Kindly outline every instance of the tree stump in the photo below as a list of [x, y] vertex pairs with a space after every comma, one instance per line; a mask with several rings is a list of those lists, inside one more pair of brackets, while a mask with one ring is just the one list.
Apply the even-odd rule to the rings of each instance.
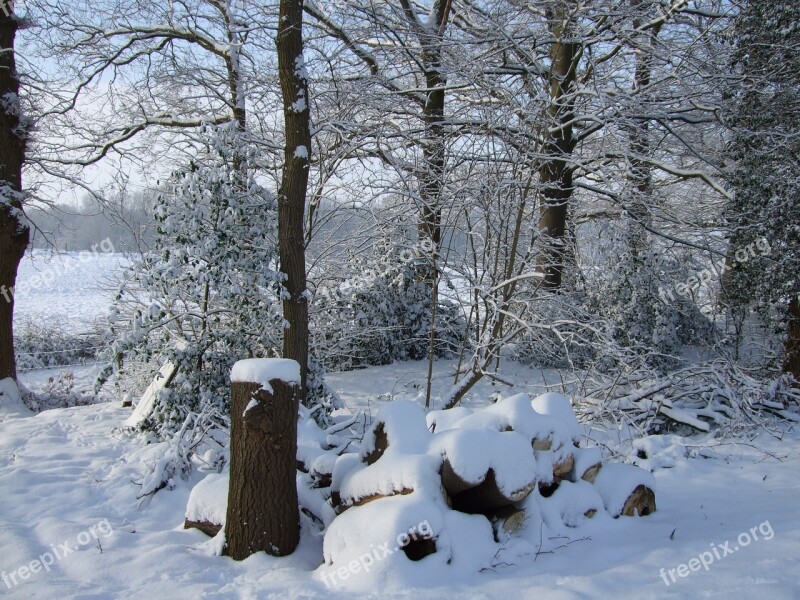
[[262, 551], [274, 556], [283, 556], [293, 553], [299, 542], [299, 511], [296, 484], [297, 421], [301, 386], [272, 378], [267, 386], [258, 383], [232, 381], [230, 473], [226, 526], [226, 554], [237, 560], [242, 560], [254, 553]]

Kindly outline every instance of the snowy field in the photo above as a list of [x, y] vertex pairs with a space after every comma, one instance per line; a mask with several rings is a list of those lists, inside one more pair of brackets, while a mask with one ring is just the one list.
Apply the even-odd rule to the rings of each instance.
[[99, 246], [94, 251], [59, 253], [38, 250], [28, 251], [20, 265], [15, 300], [15, 326], [30, 320], [55, 322], [67, 331], [79, 333], [89, 330], [97, 319], [106, 319], [114, 292], [114, 276], [126, 261], [123, 255], [105, 251]]
[[[137, 507], [138, 482], [153, 461], [154, 449], [118, 430], [131, 411], [113, 403], [48, 411], [35, 415], [0, 415], [0, 577], [0, 598], [333, 598], [366, 597], [451, 598], [800, 598], [800, 430], [783, 425], [734, 442], [705, 437], [654, 436], [632, 448], [629, 432], [582, 424], [582, 445], [602, 445], [620, 459], [637, 460], [637, 450], [645, 448], [649, 457], [639, 463], [654, 470], [658, 510], [647, 517], [613, 519], [596, 517], [546, 542], [547, 552], [502, 551], [475, 573], [444, 569], [439, 578], [418, 578], [403, 572], [385, 578], [363, 571], [331, 584], [322, 561], [322, 540], [305, 521], [302, 542], [295, 555], [280, 559], [260, 554], [241, 562], [212, 555], [210, 539], [198, 531], [182, 529], [190, 491], [206, 474], [197, 472]], [[103, 283], [121, 257], [101, 256], [70, 269], [56, 268], [52, 285], [31, 288], [18, 296], [20, 315], [68, 322], [78, 329], [107, 314], [108, 294]], [[403, 363], [331, 375], [328, 382], [341, 393], [346, 406], [341, 415], [362, 410], [373, 416], [389, 397], [420, 401], [426, 364]], [[488, 403], [489, 394], [560, 390], [561, 374], [507, 363], [503, 374], [515, 387], [478, 385], [468, 406]], [[438, 362], [433, 392], [436, 397], [452, 383], [453, 361]], [[24, 373], [21, 381], [35, 390], [54, 370]], [[88, 387], [95, 367], [87, 366], [75, 372], [79, 385]], [[453, 551], [467, 556], [473, 551], [466, 543]], [[50, 268], [43, 260], [23, 268]]]

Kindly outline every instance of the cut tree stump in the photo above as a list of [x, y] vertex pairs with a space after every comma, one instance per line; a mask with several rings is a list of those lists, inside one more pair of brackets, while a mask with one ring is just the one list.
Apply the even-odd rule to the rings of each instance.
[[242, 560], [255, 553], [263, 551], [275, 556], [292, 554], [299, 542], [299, 510], [296, 483], [297, 423], [300, 386], [273, 378], [266, 387], [259, 383], [232, 381], [231, 423], [230, 479], [226, 523], [226, 554], [237, 560]]

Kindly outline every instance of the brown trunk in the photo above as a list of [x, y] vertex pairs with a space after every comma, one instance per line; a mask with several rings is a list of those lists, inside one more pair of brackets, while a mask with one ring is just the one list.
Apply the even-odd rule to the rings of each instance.
[[569, 160], [574, 149], [573, 128], [569, 123], [573, 117], [573, 106], [572, 89], [575, 83], [580, 44], [568, 40], [569, 32], [564, 23], [566, 17], [563, 6], [557, 13], [549, 16], [555, 38], [551, 49], [550, 92], [550, 103], [548, 109], [547, 127], [551, 132], [544, 148], [547, 159], [539, 169], [542, 199], [540, 209], [539, 232], [543, 240], [543, 247], [538, 262], [538, 271], [544, 275], [543, 287], [555, 291], [561, 287], [565, 251], [564, 247], [569, 203], [573, 190], [572, 171]]
[[[16, 379], [16, 367], [13, 339], [14, 289], [19, 265], [29, 242], [30, 231], [22, 216], [22, 167], [25, 155], [25, 134], [16, 102], [4, 107], [0, 106], [0, 380], [10, 377]], [[6, 3], [0, 12], [0, 98], [19, 98], [19, 82], [16, 69], [14, 50], [14, 41], [18, 25], [12, 9], [13, 3]]]
[[[634, 261], [638, 261], [642, 254], [647, 248], [647, 237], [646, 228], [651, 221], [648, 203], [652, 196], [652, 176], [650, 166], [645, 160], [651, 153], [648, 121], [643, 120], [630, 126], [630, 149], [631, 149], [629, 178], [634, 190], [633, 196], [627, 208], [629, 215], [634, 221], [628, 230], [628, 243]], [[647, 41], [645, 48], [637, 48], [634, 78], [634, 93], [640, 97], [640, 105], [645, 109], [641, 112], [646, 113], [650, 99], [650, 86], [653, 63], [653, 51], [661, 26], [655, 26], [642, 36], [640, 43]], [[636, 30], [642, 26], [642, 15], [636, 15], [633, 20], [633, 26]], [[642, 0], [631, 0], [634, 11], [640, 11]]]
[[[283, 556], [293, 553], [299, 542], [299, 511], [296, 485], [297, 419], [300, 389], [296, 385], [273, 379], [270, 384], [274, 393], [269, 392], [256, 383], [232, 382], [231, 420], [230, 477], [225, 531], [226, 539], [226, 554], [237, 560], [242, 560], [254, 553], [263, 551], [275, 556]], [[252, 399], [257, 401], [256, 405], [246, 410]]]
[[283, 311], [288, 327], [284, 332], [283, 356], [298, 362], [301, 368], [301, 402], [306, 403], [307, 375], [309, 351], [309, 327], [305, 256], [304, 219], [311, 147], [310, 120], [310, 101], [307, 81], [302, 67], [303, 47], [302, 29], [303, 25], [303, 0], [282, 0], [280, 4], [279, 27], [277, 42], [279, 77], [283, 97], [285, 130], [285, 161], [281, 185], [278, 196], [279, 214], [279, 248], [281, 271], [287, 275], [284, 284], [286, 295], [283, 302]]
[[787, 339], [785, 348], [786, 354], [785, 362], [783, 368], [785, 372], [792, 374], [797, 381], [800, 381], [800, 298], [796, 295], [792, 300], [789, 307]]
[[441, 240], [441, 198], [443, 187], [445, 164], [444, 116], [446, 76], [442, 73], [442, 44], [452, 7], [452, 0], [436, 0], [431, 8], [434, 23], [432, 27], [422, 23], [408, 0], [399, 0], [411, 28], [415, 32], [421, 48], [421, 60], [426, 88], [426, 98], [422, 114], [425, 130], [422, 142], [423, 160], [422, 167], [417, 173], [420, 199], [422, 204], [418, 227], [418, 237], [421, 249], [431, 242], [434, 248], [433, 257], [424, 251], [419, 252], [420, 263], [425, 262], [420, 278], [433, 284], [435, 277], [435, 264], [428, 264], [428, 260], [433, 260], [440, 246]]

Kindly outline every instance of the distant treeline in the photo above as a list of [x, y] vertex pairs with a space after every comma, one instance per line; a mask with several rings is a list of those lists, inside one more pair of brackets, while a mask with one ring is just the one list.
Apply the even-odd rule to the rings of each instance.
[[120, 201], [111, 202], [101, 207], [91, 201], [84, 201], [79, 207], [71, 206], [55, 206], [44, 209], [31, 207], [26, 210], [26, 214], [34, 226], [31, 247], [37, 249], [55, 249], [61, 251], [76, 251], [87, 250], [104, 239], [109, 238], [118, 252], [140, 252], [148, 248], [152, 242], [155, 228], [153, 200], [145, 195], [138, 194]]

